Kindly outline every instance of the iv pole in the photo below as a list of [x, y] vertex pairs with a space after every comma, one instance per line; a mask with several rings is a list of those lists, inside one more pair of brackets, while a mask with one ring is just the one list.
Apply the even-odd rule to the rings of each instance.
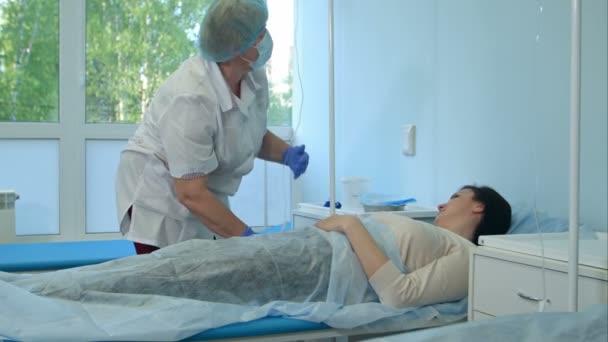
[[580, 97], [581, 89], [580, 74], [581, 64], [580, 60], [581, 54], [581, 0], [571, 0], [571, 60], [570, 73], [571, 77], [570, 86], [570, 171], [569, 189], [570, 193], [569, 200], [569, 263], [568, 267], [569, 281], [569, 310], [576, 313], [578, 306], [578, 279], [579, 245], [578, 229], [579, 223], [579, 185], [580, 145]]
[[334, 32], [333, 13], [334, 11], [333, 0], [328, 0], [328, 20], [329, 42], [329, 68], [328, 72], [329, 76], [329, 150], [329, 163], [330, 171], [329, 169], [330, 191], [330, 215], [335, 215], [335, 132], [335, 112], [334, 89]]

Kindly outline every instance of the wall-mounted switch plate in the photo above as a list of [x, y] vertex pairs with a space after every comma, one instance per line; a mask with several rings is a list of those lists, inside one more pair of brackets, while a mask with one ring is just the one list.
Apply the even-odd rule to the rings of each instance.
[[403, 125], [403, 139], [402, 152], [404, 155], [408, 155], [412, 156], [415, 155], [415, 146], [416, 126], [412, 124]]

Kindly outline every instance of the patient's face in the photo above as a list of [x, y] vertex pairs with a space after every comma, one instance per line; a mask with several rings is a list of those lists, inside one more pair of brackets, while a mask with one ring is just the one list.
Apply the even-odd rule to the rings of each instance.
[[449, 229], [458, 224], [471, 215], [478, 212], [479, 202], [474, 201], [474, 192], [469, 189], [462, 189], [451, 196], [448, 202], [438, 206], [439, 213], [435, 219], [435, 224], [438, 226]]

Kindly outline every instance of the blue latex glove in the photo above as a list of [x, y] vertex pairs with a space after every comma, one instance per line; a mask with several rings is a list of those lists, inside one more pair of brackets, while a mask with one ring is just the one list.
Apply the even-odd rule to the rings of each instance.
[[247, 226], [247, 228], [243, 234], [241, 236], [245, 237], [257, 234], [250, 226]]
[[308, 153], [305, 152], [305, 145], [298, 146], [291, 146], [286, 149], [282, 156], [283, 165], [284, 164], [290, 167], [294, 174], [294, 178], [296, 179], [302, 174], [306, 171], [308, 163], [309, 157]]

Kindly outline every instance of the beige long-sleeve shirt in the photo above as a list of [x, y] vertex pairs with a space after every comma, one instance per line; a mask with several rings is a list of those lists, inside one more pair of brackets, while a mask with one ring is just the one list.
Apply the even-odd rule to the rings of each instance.
[[414, 220], [410, 218], [390, 213], [379, 213], [371, 215], [373, 219], [385, 224], [392, 230], [400, 252], [401, 261], [406, 265], [409, 273], [403, 273], [390, 260], [374, 273], [368, 280], [383, 304], [395, 307], [402, 307], [423, 305], [451, 301], [460, 299], [467, 295], [468, 283], [469, 249], [475, 246], [472, 242], [452, 232], [425, 222]]

